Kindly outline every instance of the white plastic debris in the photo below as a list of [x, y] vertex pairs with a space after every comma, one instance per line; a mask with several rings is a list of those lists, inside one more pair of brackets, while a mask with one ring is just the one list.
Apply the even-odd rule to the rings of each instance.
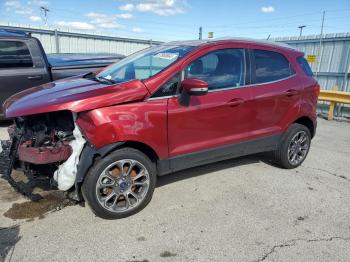
[[[54, 178], [58, 184], [58, 188], [65, 191], [71, 188], [74, 184], [76, 178], [77, 172], [77, 166], [79, 162], [80, 156], [86, 141], [83, 137], [76, 123], [73, 132], [75, 139], [70, 142], [70, 145], [72, 149], [72, 153], [68, 159], [62, 164], [58, 168], [54, 173]], [[74, 124], [76, 119], [76, 114], [73, 114]]]

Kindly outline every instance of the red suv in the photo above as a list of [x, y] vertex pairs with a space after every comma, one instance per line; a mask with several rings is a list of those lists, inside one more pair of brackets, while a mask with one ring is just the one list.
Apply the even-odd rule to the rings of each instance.
[[10, 162], [7, 176], [13, 168], [22, 170], [30, 176], [51, 176], [60, 190], [71, 191], [71, 196], [79, 200], [85, 199], [97, 216], [110, 219], [126, 217], [141, 210], [150, 202], [156, 183], [157, 176], [192, 167], [235, 157], [261, 152], [272, 151], [277, 164], [284, 168], [296, 168], [306, 159], [316, 128], [316, 116], [315, 111], [319, 88], [302, 53], [282, 44], [269, 42], [237, 39], [173, 42], [149, 48], [134, 54], [98, 72], [65, 79], [26, 90], [11, 97], [5, 103], [6, 116], [15, 119], [15, 125], [9, 129], [12, 142], [9, 150]]

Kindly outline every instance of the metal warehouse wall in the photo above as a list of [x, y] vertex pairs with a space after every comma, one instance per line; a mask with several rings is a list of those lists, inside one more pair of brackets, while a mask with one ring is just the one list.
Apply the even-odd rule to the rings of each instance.
[[[276, 38], [272, 40], [283, 42], [288, 44], [305, 53], [305, 57], [312, 56], [317, 56], [314, 62], [309, 59], [309, 63], [321, 87], [321, 89], [328, 90], [335, 88], [341, 91], [345, 91], [350, 92], [350, 83], [349, 79], [350, 73], [350, 33], [338, 33], [336, 34], [327, 34], [323, 36], [321, 43], [321, 50], [320, 47], [320, 39], [319, 35], [296, 37]], [[350, 118], [350, 106], [345, 104], [337, 104], [335, 111], [335, 117], [343, 117]], [[328, 109], [328, 102], [319, 102], [318, 112], [324, 115]]]
[[[319, 36], [311, 35], [313, 36], [304, 36], [299, 39], [297, 37], [277, 38], [273, 40], [286, 43], [305, 53], [305, 56], [316, 55], [316, 59], [315, 62], [309, 62], [316, 77], [322, 89], [330, 90], [335, 86], [338, 86], [339, 90], [350, 92], [349, 70], [350, 72], [350, 33], [341, 33], [339, 34], [326, 34], [322, 39], [321, 50], [319, 53], [320, 41]], [[318, 63], [320, 63], [319, 68], [319, 72], [316, 72], [318, 68]]]
[[77, 32], [55, 30], [48, 27], [42, 28], [33, 28], [18, 26], [0, 25], [0, 29], [19, 30], [32, 33], [32, 35], [40, 40], [44, 48], [45, 52], [50, 53], [94, 53], [92, 52], [114, 53], [126, 55], [129, 55], [135, 52], [146, 48], [152, 45], [160, 44], [160, 41], [145, 40], [128, 38], [124, 38], [111, 36], [107, 36]]

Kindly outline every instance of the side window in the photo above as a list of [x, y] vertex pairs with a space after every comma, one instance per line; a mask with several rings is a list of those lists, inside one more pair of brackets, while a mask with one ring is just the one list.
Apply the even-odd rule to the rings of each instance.
[[244, 49], [224, 49], [212, 52], [198, 59], [185, 68], [185, 78], [197, 78], [207, 82], [209, 86], [209, 90], [212, 90], [226, 88], [239, 87], [245, 84], [245, 53]]
[[297, 60], [298, 63], [304, 72], [307, 76], [313, 76], [313, 73], [310, 67], [310, 66], [304, 57], [298, 57]]
[[33, 64], [31, 56], [29, 51], [25, 43], [18, 41], [0, 41], [0, 69], [3, 68], [8, 68], [29, 67], [33, 67]]
[[159, 97], [172, 96], [176, 94], [179, 83], [180, 78], [180, 74], [178, 73], [167, 82], [152, 95], [152, 98]]
[[285, 78], [294, 74], [294, 71], [291, 66], [288, 60], [281, 54], [276, 52], [259, 50], [254, 50], [255, 66], [255, 77], [256, 83], [261, 83], [270, 82]]

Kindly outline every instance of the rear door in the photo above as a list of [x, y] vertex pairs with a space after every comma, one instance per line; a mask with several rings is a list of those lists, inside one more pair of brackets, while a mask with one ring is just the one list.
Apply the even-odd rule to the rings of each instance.
[[[21, 91], [50, 81], [49, 73], [47, 70], [46, 64], [41, 51], [35, 39], [22, 39], [0, 39], [0, 103], [2, 105], [5, 100], [12, 95]], [[1, 106], [0, 117], [3, 117], [2, 106]]]
[[[247, 138], [249, 131], [249, 124], [251, 120], [251, 110], [247, 103], [250, 99], [250, 88], [246, 86], [246, 54], [245, 49], [233, 48], [228, 49], [222, 49], [213, 51], [191, 62], [184, 70], [184, 78], [196, 78], [206, 81], [209, 85], [209, 90], [208, 94], [201, 96], [191, 96], [190, 101], [188, 106], [181, 105], [176, 97], [169, 98], [168, 105], [168, 128], [169, 156], [172, 158], [178, 156], [185, 155], [189, 156], [192, 162], [182, 160], [172, 163], [174, 165], [179, 164], [183, 167], [193, 166], [212, 158], [221, 157], [226, 154], [232, 156], [232, 152], [224, 151], [220, 151], [220, 148], [239, 143], [243, 141]], [[209, 154], [206, 151], [219, 149]], [[239, 154], [243, 153], [244, 148], [240, 148], [241, 152], [236, 152]], [[171, 168], [177, 169], [175, 165]]]
[[287, 115], [291, 112], [298, 109], [299, 104], [298, 103], [302, 91], [295, 71], [285, 55], [277, 51], [256, 49], [251, 51], [252, 69], [252, 85], [251, 89], [252, 93], [252, 98], [251, 107], [254, 112], [255, 117], [251, 119], [251, 130], [255, 137], [263, 137], [275, 134], [282, 131], [283, 122]]

